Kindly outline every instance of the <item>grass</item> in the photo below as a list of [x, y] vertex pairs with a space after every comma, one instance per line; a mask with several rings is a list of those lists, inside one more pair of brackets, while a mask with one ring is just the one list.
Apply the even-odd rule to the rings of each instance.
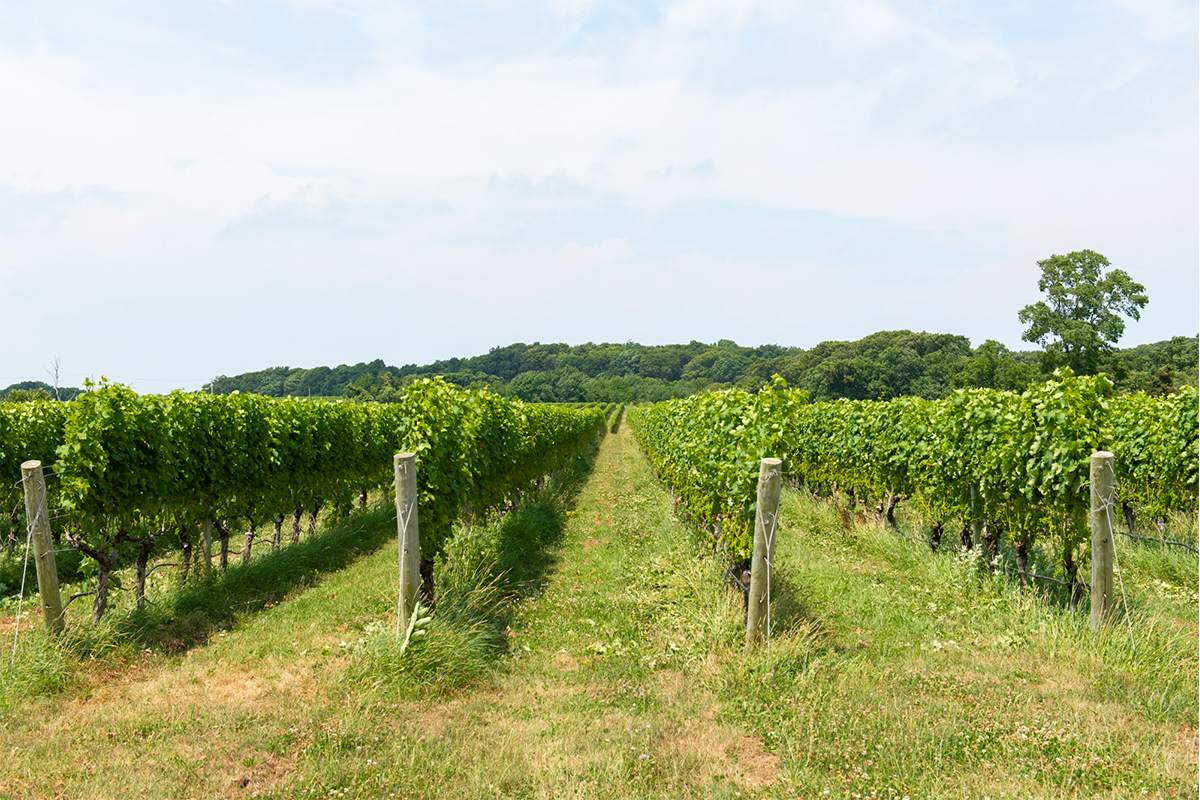
[[[627, 433], [621, 431], [569, 465], [515, 511], [459, 529], [439, 569], [439, 597], [430, 634], [398, 659], [395, 635], [395, 519], [386, 503], [231, 572], [225, 584], [157, 587], [158, 606], [140, 615], [122, 606], [98, 629], [72, 618], [65, 643], [49, 642], [26, 613], [15, 667], [2, 671], [0, 728], [10, 755], [0, 773], [0, 796], [595, 798], [712, 797], [1177, 797], [1197, 794], [1197, 568], [1194, 554], [1119, 541], [1128, 612], [1098, 633], [1054, 591], [1021, 591], [1012, 577], [953, 550], [931, 555], [915, 522], [901, 521], [907, 536], [867, 523], [846, 531], [835, 508], [802, 492], [785, 491], [774, 580], [771, 647], [743, 657], [741, 596], [729, 590], [707, 539], [680, 521]], [[1195, 516], [1172, 521], [1172, 535], [1195, 542]]]
[[[1096, 636], [1090, 629], [1086, 610], [1072, 610], [1052, 595], [1019, 591], [1007, 575], [983, 569], [967, 555], [950, 552], [932, 556], [927, 549], [884, 528], [866, 524], [846, 533], [833, 507], [808, 496], [789, 491], [783, 505], [779, 569], [791, 587], [780, 603], [783, 624], [804, 625], [816, 633], [816, 645], [806, 654], [766, 673], [755, 693], [732, 690], [727, 697], [742, 706], [749, 724], [788, 757], [787, 778], [799, 795], [1041, 797], [1080, 796], [1191, 796], [1196, 792], [1196, 570], [1193, 558], [1190, 574], [1173, 564], [1164, 572], [1189, 578], [1172, 589], [1173, 604], [1160, 604], [1139, 593], [1131, 601], [1132, 645], [1123, 618]], [[1153, 578], [1125, 559], [1126, 584], [1144, 585]]]

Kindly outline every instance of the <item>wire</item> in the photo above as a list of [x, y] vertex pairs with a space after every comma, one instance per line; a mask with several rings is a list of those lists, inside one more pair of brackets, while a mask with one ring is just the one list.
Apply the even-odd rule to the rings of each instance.
[[[415, 498], [398, 511], [398, 593], [397, 616], [397, 641], [400, 641], [401, 631], [401, 620], [404, 608], [404, 572], [405, 542], [407, 538], [407, 530], [413, 514], [416, 512], [417, 502]], [[409, 463], [406, 459], [399, 464], [401, 477], [406, 476]], [[397, 487], [397, 499], [400, 495], [399, 487]]]
[[[1101, 507], [1107, 519], [1108, 524], [1107, 528], [1110, 534], [1109, 539], [1112, 549], [1114, 563], [1121, 588], [1122, 602], [1125, 609], [1125, 615], [1132, 648], [1136, 651], [1136, 644], [1132, 628], [1132, 623], [1123, 580], [1123, 575], [1120, 568], [1115, 545], [1115, 538], [1111, 535], [1116, 529], [1112, 520], [1113, 497], [1110, 492], [1109, 496], [1101, 498]], [[1115, 470], [1112, 462], [1112, 458], [1108, 458], [1104, 465], [1112, 474], [1115, 482]]]
[[29, 551], [31, 547], [31, 543], [33, 528], [40, 514], [40, 510], [35, 514], [34, 521], [27, 526], [27, 537], [22, 574], [22, 578], [20, 592], [18, 598], [18, 606], [14, 634], [13, 648], [10, 663], [10, 671], [15, 667], [15, 655], [17, 650], [20, 624], [27, 571]]
[[1130, 532], [1114, 529], [1114, 532], [1135, 540], [1150, 542], [1166, 545], [1186, 548], [1192, 552], [1200, 554], [1200, 551], [1186, 543], [1177, 541], [1156, 539], [1149, 537], [1138, 536]]

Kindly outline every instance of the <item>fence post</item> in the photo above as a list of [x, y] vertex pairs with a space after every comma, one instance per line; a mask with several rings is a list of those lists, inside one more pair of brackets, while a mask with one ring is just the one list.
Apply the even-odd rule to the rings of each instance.
[[44, 621], [50, 634], [61, 634], [65, 626], [49, 517], [44, 476], [41, 461], [33, 460], [21, 464], [27, 523], [30, 527], [32, 544], [35, 556], [36, 571]]
[[202, 505], [203, 513], [201, 520], [202, 542], [202, 558], [204, 578], [206, 581], [212, 579], [212, 525], [211, 510], [206, 500]]
[[1113, 502], [1113, 453], [1101, 451], [1092, 454], [1090, 465], [1090, 512], [1092, 543], [1091, 628], [1098, 629], [1111, 612], [1113, 605], [1113, 574], [1114, 550], [1112, 516]]
[[761, 460], [757, 494], [757, 506], [746, 625], [745, 651], [748, 655], [765, 634], [769, 636], [770, 622], [769, 596], [770, 586], [770, 573], [774, 555], [777, 518], [781, 489], [781, 459], [765, 458]]
[[410, 616], [414, 610], [421, 581], [418, 517], [417, 501], [418, 497], [414, 453], [394, 454], [395, 491], [398, 531], [398, 560], [399, 584], [397, 626], [397, 637], [402, 637], [410, 622]]
[[971, 522], [972, 530], [972, 549], [977, 556], [982, 541], [983, 525], [982, 517], [978, 511], [977, 498], [977, 490], [975, 486], [971, 486], [970, 491], [972, 518]]

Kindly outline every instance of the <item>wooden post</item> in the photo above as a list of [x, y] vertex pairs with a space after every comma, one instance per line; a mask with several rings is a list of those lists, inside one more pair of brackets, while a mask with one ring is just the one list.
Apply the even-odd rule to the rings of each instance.
[[1092, 454], [1090, 466], [1090, 500], [1092, 544], [1091, 626], [1095, 630], [1103, 625], [1113, 606], [1113, 574], [1114, 550], [1112, 516], [1113, 510], [1114, 484], [1112, 463], [1114, 456], [1112, 452], [1097, 452]]
[[970, 492], [972, 513], [972, 549], [978, 555], [982, 539], [983, 529], [983, 524], [982, 515], [978, 512], [977, 497], [977, 490], [975, 486], [971, 486]]
[[209, 581], [212, 577], [212, 524], [211, 511], [206, 501], [203, 505], [204, 514], [201, 519], [202, 541], [202, 558], [204, 579]]
[[31, 545], [34, 551], [38, 584], [44, 620], [47, 628], [51, 634], [60, 634], [65, 626], [56, 566], [43, 471], [41, 461], [34, 460], [25, 462], [21, 465], [27, 521], [31, 532]]
[[249, 517], [249, 528], [245, 534], [244, 545], [244, 549], [242, 553], [242, 564], [248, 564], [250, 560], [253, 541], [256, 535], [256, 527], [253, 518]]
[[418, 496], [414, 453], [394, 455], [395, 489], [398, 529], [398, 560], [399, 582], [397, 634], [400, 638], [407, 629], [417, 601], [417, 594], [421, 584], [418, 515]]
[[770, 572], [774, 556], [777, 517], [781, 490], [781, 459], [765, 458], [760, 461], [760, 471], [758, 483], [754, 541], [747, 614], [745, 651], [747, 655], [764, 636], [764, 632], [769, 636], [770, 622], [769, 604]]

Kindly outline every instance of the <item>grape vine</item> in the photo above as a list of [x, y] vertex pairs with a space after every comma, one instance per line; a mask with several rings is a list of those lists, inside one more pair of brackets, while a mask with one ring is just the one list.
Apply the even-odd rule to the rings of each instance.
[[805, 392], [787, 389], [780, 378], [757, 394], [727, 390], [631, 409], [627, 421], [658, 472], [679, 494], [693, 515], [719, 533], [734, 559], [748, 559], [757, 460], [768, 455], [783, 459], [786, 476], [810, 486], [878, 502], [889, 515], [899, 498], [910, 501], [938, 532], [949, 521], [986, 520], [993, 537], [1004, 531], [1016, 549], [1021, 571], [1030, 550], [1039, 540], [1058, 551], [1064, 574], [1074, 582], [1086, 534], [1090, 453], [1111, 449], [1116, 455], [1117, 501], [1135, 505], [1151, 515], [1196, 504], [1198, 448], [1197, 393], [1194, 387], [1163, 398], [1139, 394], [1111, 399], [1111, 384], [1105, 376], [1077, 376], [1063, 368], [1048, 382], [1030, 385], [1024, 393], [962, 389], [937, 402], [909, 397], [888, 401], [849, 401], [809, 404]]

